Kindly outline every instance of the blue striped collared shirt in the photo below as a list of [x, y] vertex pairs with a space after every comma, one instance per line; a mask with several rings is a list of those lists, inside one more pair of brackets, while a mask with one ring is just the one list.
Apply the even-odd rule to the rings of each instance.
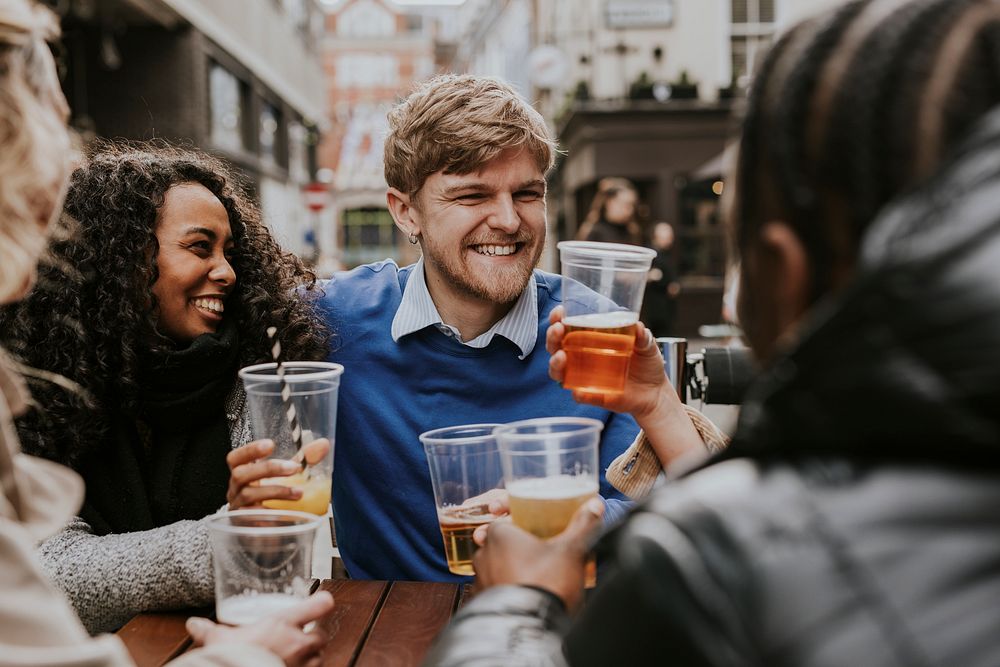
[[518, 359], [524, 359], [533, 349], [537, 341], [538, 318], [537, 287], [533, 273], [526, 287], [511, 310], [488, 330], [470, 341], [463, 341], [457, 328], [443, 322], [427, 288], [424, 273], [424, 259], [420, 257], [408, 280], [398, 309], [392, 322], [391, 333], [393, 340], [398, 342], [401, 337], [433, 325], [444, 334], [472, 348], [484, 348], [490, 343], [495, 335], [500, 335], [514, 343], [522, 351]]

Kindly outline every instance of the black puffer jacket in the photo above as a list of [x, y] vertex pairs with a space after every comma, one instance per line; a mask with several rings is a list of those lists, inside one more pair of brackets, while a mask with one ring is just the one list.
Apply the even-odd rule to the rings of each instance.
[[838, 300], [816, 308], [798, 346], [759, 380], [744, 406], [736, 440], [723, 459], [662, 488], [598, 544], [608, 571], [577, 619], [571, 622], [553, 597], [528, 588], [502, 587], [483, 592], [462, 610], [427, 662], [433, 665], [566, 665], [574, 666], [701, 665], [967, 667], [1000, 665], [1000, 111], [990, 115], [934, 182], [890, 206], [865, 235], [857, 280]]

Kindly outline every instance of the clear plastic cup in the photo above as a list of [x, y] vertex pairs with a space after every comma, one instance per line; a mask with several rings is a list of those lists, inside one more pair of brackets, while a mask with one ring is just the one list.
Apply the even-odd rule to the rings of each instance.
[[[576, 510], [589, 499], [597, 496], [599, 489], [599, 445], [603, 422], [590, 418], [556, 417], [520, 421], [501, 426], [495, 430], [509, 499], [510, 514], [514, 524], [540, 538], [551, 538], [565, 530]], [[596, 582], [596, 568], [592, 558], [586, 571], [586, 585], [591, 588]]]
[[238, 510], [208, 518], [208, 523], [215, 579], [216, 613], [218, 621], [231, 625], [251, 624], [297, 604], [310, 593], [313, 546], [316, 531], [322, 519], [314, 514], [301, 512], [272, 510]]
[[477, 547], [472, 538], [473, 533], [477, 527], [497, 518], [488, 509], [489, 502], [502, 493], [504, 479], [497, 444], [493, 432], [499, 424], [476, 424], [441, 428], [426, 432], [419, 436], [427, 457], [440, 527], [449, 571], [461, 575], [475, 575], [472, 559]]
[[562, 270], [565, 337], [562, 344], [567, 360], [563, 384], [565, 388], [612, 395], [623, 392], [632, 353], [647, 277], [655, 251], [637, 246], [596, 242], [569, 241], [558, 243]]
[[294, 443], [275, 363], [258, 364], [238, 371], [246, 392], [253, 438], [257, 440], [267, 438], [275, 442], [274, 458], [302, 460], [303, 455], [309, 464], [304, 471], [288, 476], [261, 480], [262, 485], [276, 485], [293, 486], [302, 490], [303, 494], [299, 500], [268, 500], [263, 503], [267, 508], [304, 511], [320, 515], [326, 514], [330, 505], [339, 382], [344, 369], [342, 365], [325, 362], [285, 362], [284, 377], [302, 434], [303, 452], [299, 452]]

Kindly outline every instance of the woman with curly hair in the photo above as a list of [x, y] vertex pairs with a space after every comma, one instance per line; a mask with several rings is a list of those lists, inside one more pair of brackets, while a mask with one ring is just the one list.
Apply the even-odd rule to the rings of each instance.
[[[206, 526], [201, 520], [224, 504], [229, 477], [226, 453], [250, 439], [237, 368], [270, 359], [266, 327], [276, 326], [289, 359], [323, 359], [327, 352], [327, 333], [310, 306], [316, 278], [293, 256], [279, 247], [230, 170], [208, 155], [160, 145], [107, 144], [100, 145], [85, 164], [72, 174], [65, 205], [65, 231], [51, 246], [34, 291], [23, 301], [0, 311], [0, 328], [5, 344], [23, 364], [71, 379], [81, 391], [68, 391], [54, 382], [38, 383], [31, 389], [39, 407], [17, 422], [25, 451], [70, 465], [85, 478], [87, 495], [80, 516], [40, 546], [39, 557], [53, 580], [63, 588], [90, 632], [114, 630], [140, 611], [205, 605], [214, 596]], [[289, 462], [265, 462], [277, 476]], [[286, 498], [295, 499], [302, 492], [288, 488]]]

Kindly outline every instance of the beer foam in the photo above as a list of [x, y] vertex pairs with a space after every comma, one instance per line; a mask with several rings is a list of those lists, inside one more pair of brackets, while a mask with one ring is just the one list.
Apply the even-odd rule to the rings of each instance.
[[573, 498], [598, 492], [598, 484], [593, 478], [586, 476], [559, 475], [551, 477], [521, 479], [506, 485], [511, 496], [519, 498], [549, 500]]
[[443, 525], [456, 525], [481, 524], [491, 522], [497, 516], [489, 513], [472, 512], [466, 513], [460, 512], [450, 512], [446, 509], [438, 511], [439, 522]]
[[217, 617], [220, 622], [230, 625], [246, 625], [255, 623], [265, 618], [279, 613], [302, 602], [303, 598], [289, 594], [277, 593], [267, 593], [257, 594], [249, 593], [227, 598], [220, 602], [217, 606]]
[[580, 315], [564, 318], [563, 323], [567, 326], [601, 329], [621, 328], [636, 324], [639, 320], [638, 314], [630, 311], [615, 311], [617, 312], [595, 313]]

